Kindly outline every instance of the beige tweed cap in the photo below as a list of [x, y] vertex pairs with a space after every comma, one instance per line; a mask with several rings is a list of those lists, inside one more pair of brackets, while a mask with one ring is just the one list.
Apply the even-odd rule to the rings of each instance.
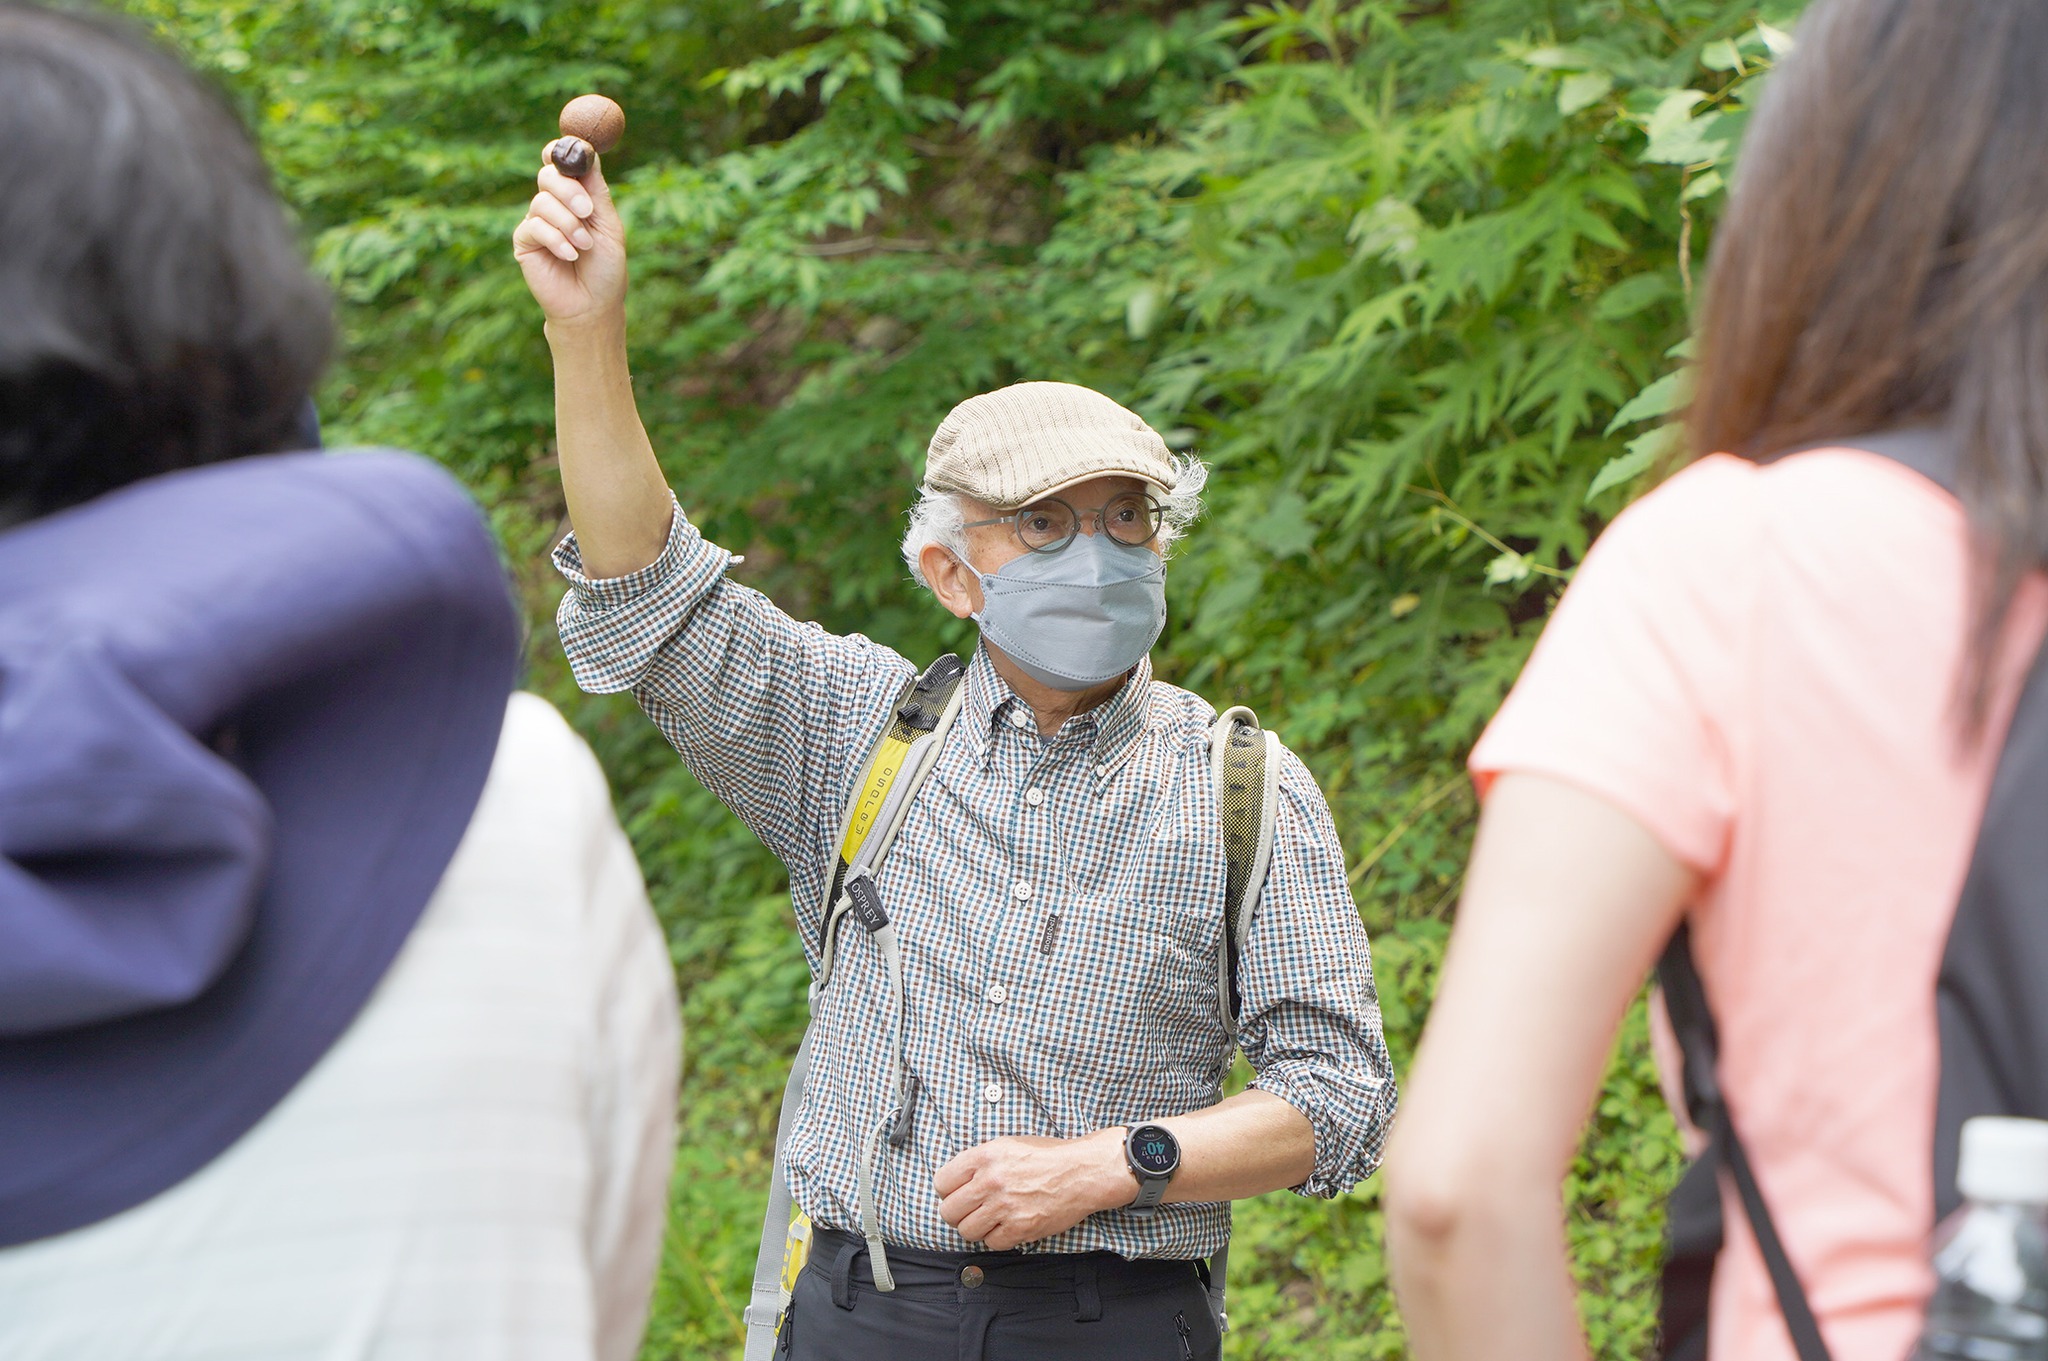
[[1096, 477], [1122, 475], [1140, 479], [1164, 491], [1172, 489], [1178, 476], [1164, 440], [1141, 417], [1092, 389], [1069, 383], [1036, 381], [1019, 383], [962, 401], [945, 417], [929, 444], [924, 486], [932, 492], [964, 494], [997, 508], [1015, 508]]

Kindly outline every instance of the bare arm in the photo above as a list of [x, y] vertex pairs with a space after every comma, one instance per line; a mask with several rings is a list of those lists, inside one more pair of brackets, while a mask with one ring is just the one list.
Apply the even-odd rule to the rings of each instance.
[[[1130, 1205], [1139, 1188], [1123, 1154], [1128, 1128], [1113, 1127], [1074, 1140], [1020, 1135], [994, 1140], [963, 1152], [941, 1168], [935, 1180], [943, 1217], [968, 1239], [998, 1251], [1062, 1233], [1095, 1212]], [[1308, 1179], [1316, 1157], [1310, 1120], [1286, 1101], [1263, 1091], [1248, 1090], [1206, 1109], [1154, 1122], [1170, 1130], [1180, 1144], [1182, 1160], [1164, 1198], [1166, 1202], [1204, 1202], [1242, 1199], [1297, 1185]]]
[[1595, 796], [1547, 776], [1501, 776], [1486, 804], [1452, 943], [1386, 1164], [1387, 1225], [1395, 1287], [1417, 1361], [1468, 1361], [1513, 1356], [1530, 1361], [1582, 1361], [1586, 1354], [1566, 1252], [1560, 1189], [1597, 1090], [1617, 1026], [1695, 887], [1695, 876], [1635, 821]]
[[624, 229], [599, 166], [581, 181], [567, 177], [544, 159], [536, 194], [514, 234], [514, 254], [544, 315], [555, 368], [557, 436], [564, 493], [586, 570], [594, 577], [618, 577], [654, 562], [666, 544], [671, 518], [671, 496], [634, 403], [625, 339], [626, 246]]

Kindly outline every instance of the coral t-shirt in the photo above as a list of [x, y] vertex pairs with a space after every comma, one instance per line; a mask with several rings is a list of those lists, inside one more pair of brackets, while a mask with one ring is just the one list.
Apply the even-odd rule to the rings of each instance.
[[[1761, 466], [1723, 455], [1700, 460], [1616, 518], [1587, 557], [1508, 700], [1470, 758], [1481, 789], [1502, 772], [1542, 773], [1588, 790], [1629, 814], [1705, 881], [1690, 911], [1697, 962], [1720, 1028], [1720, 1075], [1765, 1194], [1835, 1357], [1895, 1361], [1912, 1347], [1932, 1280], [1925, 1256], [1932, 1211], [1931, 1139], [1937, 1077], [1936, 974], [2017, 689], [2048, 617], [2048, 590], [2031, 578], [2013, 615], [1986, 739], [1966, 747], [1953, 708], [1970, 630], [1968, 530], [1959, 503], [1916, 473], [1870, 452], [1826, 448]], [[1790, 1361], [1795, 1356], [1741, 1207], [1723, 1185], [1727, 1240], [1716, 1274], [1710, 1326], [1714, 1361]]]

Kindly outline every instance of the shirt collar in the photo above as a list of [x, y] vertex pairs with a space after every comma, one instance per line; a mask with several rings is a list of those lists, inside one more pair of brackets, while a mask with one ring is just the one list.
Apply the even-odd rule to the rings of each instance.
[[[1091, 756], [1098, 777], [1112, 775], [1137, 745], [1149, 715], [1152, 668], [1149, 656], [1141, 659], [1121, 688], [1104, 703], [1068, 721], [1094, 729]], [[990, 748], [994, 727], [1012, 721], [1009, 716], [1013, 712], [1031, 713], [1028, 707], [996, 670], [984, 646], [978, 646], [966, 676], [967, 691], [960, 720], [985, 755]]]

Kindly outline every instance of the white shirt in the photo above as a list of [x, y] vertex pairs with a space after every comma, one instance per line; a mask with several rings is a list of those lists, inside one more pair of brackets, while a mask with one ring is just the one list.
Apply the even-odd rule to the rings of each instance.
[[640, 1342], [665, 1219], [681, 1034], [672, 971], [631, 850], [613, 815], [604, 779], [590, 751], [545, 700], [514, 695], [489, 780], [460, 847], [408, 941], [355, 1023], [277, 1108], [212, 1164], [156, 1198], [93, 1226], [0, 1252], [0, 1361], [484, 1361], [629, 1361]]

